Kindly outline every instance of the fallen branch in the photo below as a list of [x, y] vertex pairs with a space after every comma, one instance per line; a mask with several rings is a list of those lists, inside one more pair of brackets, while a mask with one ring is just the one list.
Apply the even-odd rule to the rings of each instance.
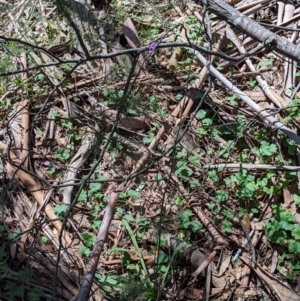
[[227, 169], [231, 168], [236, 169], [252, 169], [271, 170], [290, 171], [300, 171], [300, 166], [282, 166], [278, 165], [262, 164], [254, 164], [236, 163], [227, 163], [223, 164], [219, 164], [205, 165], [202, 167], [205, 169], [221, 169], [225, 168]]
[[88, 300], [88, 298], [92, 285], [93, 281], [97, 268], [100, 257], [100, 254], [102, 250], [110, 225], [112, 219], [114, 214], [116, 205], [119, 195], [117, 192], [113, 192], [106, 208], [104, 217], [103, 218], [95, 244], [89, 263], [87, 270], [83, 279], [79, 293], [75, 301], [84, 301]]
[[[209, 72], [221, 81], [226, 87], [232, 91], [242, 100], [249, 106], [258, 113], [261, 117], [269, 122], [279, 130], [286, 134], [290, 138], [298, 144], [300, 144], [300, 137], [289, 128], [279, 121], [269, 113], [264, 110], [246, 95], [224, 76], [215, 68], [196, 50], [187, 49], [192, 53], [201, 61], [203, 65], [207, 66]], [[299, 57], [300, 59], [300, 54]]]
[[195, 2], [202, 2], [203, 6], [208, 6], [208, 9], [237, 28], [242, 32], [261, 42], [268, 48], [284, 55], [297, 61], [300, 61], [300, 48], [294, 44], [276, 34], [269, 31], [250, 18], [246, 16], [228, 4], [221, 0], [203, 0]]

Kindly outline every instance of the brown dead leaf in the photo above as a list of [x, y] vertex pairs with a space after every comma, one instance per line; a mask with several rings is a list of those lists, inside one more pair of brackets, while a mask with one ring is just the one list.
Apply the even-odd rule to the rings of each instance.
[[249, 259], [241, 255], [240, 259], [246, 264], [263, 280], [267, 283], [270, 288], [278, 297], [281, 301], [298, 301], [300, 300], [300, 296], [295, 293], [294, 291], [283, 284], [277, 279], [273, 276], [263, 269], [261, 268], [259, 264], [256, 264], [256, 267], [253, 267], [252, 264]]
[[230, 264], [231, 258], [229, 255], [222, 263], [218, 273], [214, 273], [213, 272], [214, 276], [219, 277], [223, 276], [225, 272], [229, 266]]
[[[122, 25], [122, 30], [124, 35], [127, 42], [130, 46], [131, 47], [135, 49], [141, 46], [141, 43], [139, 39], [137, 31], [130, 17], [128, 17], [124, 23], [123, 27]], [[145, 75], [145, 63], [144, 56], [141, 54], [138, 59], [138, 68], [135, 68], [135, 72]]]

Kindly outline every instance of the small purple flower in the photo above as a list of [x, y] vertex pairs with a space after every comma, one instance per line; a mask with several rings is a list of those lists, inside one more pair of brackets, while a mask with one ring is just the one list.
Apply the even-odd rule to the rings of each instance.
[[157, 46], [158, 45], [154, 42], [152, 42], [149, 46], [149, 51], [154, 51]]

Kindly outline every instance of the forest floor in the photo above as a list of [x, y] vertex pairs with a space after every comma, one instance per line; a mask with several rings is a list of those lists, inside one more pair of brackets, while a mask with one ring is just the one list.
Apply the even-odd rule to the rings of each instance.
[[[241, 32], [193, 1], [95, 1], [91, 4], [72, 1], [19, 0], [12, 4], [5, 0], [0, 0], [0, 108], [1, 189], [0, 226], [0, 300], [76, 300], [84, 300], [81, 286], [92, 267], [96, 268], [89, 300], [267, 300], [296, 301], [300, 299], [300, 226], [299, 155], [297, 143], [300, 118], [298, 91], [300, 86], [297, 62], [260, 45], [255, 39]], [[299, 41], [298, 28], [300, 5], [268, 0], [234, 2], [231, 6], [265, 28], [297, 45]], [[249, 56], [240, 56], [260, 49]]]

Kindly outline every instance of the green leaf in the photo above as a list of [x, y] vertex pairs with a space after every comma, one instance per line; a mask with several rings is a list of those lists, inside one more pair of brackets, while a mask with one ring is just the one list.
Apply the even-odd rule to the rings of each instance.
[[125, 192], [121, 192], [119, 196], [119, 199], [126, 199], [127, 195]]
[[190, 222], [190, 225], [189, 225], [192, 231], [195, 233], [202, 229], [202, 224], [200, 222], [196, 221], [194, 221]]
[[208, 126], [212, 125], [213, 121], [211, 118], [206, 118], [202, 120], [202, 124], [206, 126]]
[[150, 132], [149, 131], [148, 137], [143, 138], [143, 143], [148, 144], [150, 144], [153, 140], [155, 136], [154, 133]]
[[83, 238], [84, 242], [87, 247], [90, 247], [95, 243], [96, 237], [93, 236], [88, 233], [82, 233], [81, 236]]
[[120, 207], [118, 207], [116, 208], [116, 212], [118, 216], [118, 217], [122, 217], [124, 213], [124, 209]]
[[233, 106], [238, 106], [238, 100], [237, 102], [238, 98], [237, 95], [231, 95], [233, 96], [229, 96], [228, 95], [227, 100], [229, 100], [229, 103]]
[[199, 127], [195, 129], [195, 132], [199, 135], [197, 136], [202, 136], [207, 134], [208, 133], [206, 128], [200, 127]]
[[183, 149], [176, 154], [176, 158], [181, 158], [185, 156], [186, 156], [187, 152], [187, 150], [183, 148]]
[[52, 168], [47, 169], [46, 173], [50, 175], [54, 174], [56, 170], [55, 167], [50, 167]]
[[190, 180], [189, 183], [190, 188], [193, 189], [193, 190], [198, 188], [202, 186], [201, 185], [199, 181], [197, 180]]
[[90, 249], [85, 246], [81, 246], [78, 250], [79, 253], [82, 254], [87, 255], [85, 256], [89, 257], [91, 253], [92, 253]]
[[209, 209], [213, 211], [212, 212], [215, 214], [218, 214], [220, 211], [220, 209], [218, 205], [214, 203], [210, 203], [209, 205]]
[[154, 174], [153, 177], [155, 181], [160, 181], [164, 178], [163, 177], [161, 173], [156, 173], [158, 174]]
[[119, 281], [119, 276], [104, 276], [97, 273], [96, 272], [95, 277], [100, 283], [106, 285], [110, 285], [114, 287], [115, 288], [123, 288], [123, 284]]
[[17, 228], [13, 233], [8, 234], [7, 238], [9, 239], [7, 240], [13, 240], [19, 237], [21, 233], [21, 229]]
[[[266, 188], [267, 184], [268, 186], [268, 180], [267, 178], [263, 178], [261, 179], [257, 179], [257, 187], [263, 187], [263, 189]], [[264, 192], [268, 193], [267, 191]]]
[[32, 278], [33, 274], [33, 271], [27, 268], [23, 269], [25, 270], [21, 270], [16, 273], [20, 276], [19, 277], [25, 282], [27, 282]]
[[57, 214], [58, 215], [67, 211], [69, 207], [69, 205], [65, 204], [58, 204], [60, 205], [56, 205], [53, 209], [53, 212]]
[[46, 236], [42, 236], [41, 241], [46, 244], [49, 240], [48, 239]]
[[215, 193], [215, 199], [219, 202], [220, 202], [224, 201], [228, 199], [228, 193], [222, 190], [217, 190]]
[[159, 265], [163, 263], [168, 263], [169, 259], [170, 258], [166, 255], [168, 254], [163, 253], [159, 253], [158, 256], [155, 257], [154, 261], [156, 265]]
[[263, 187], [263, 191], [270, 195], [277, 196], [281, 189], [279, 186], [271, 186], [270, 188], [266, 187]]
[[239, 210], [239, 214], [241, 218], [242, 216], [242, 218], [246, 215], [247, 211], [245, 208], [240, 207]]
[[289, 222], [285, 221], [280, 221], [281, 230], [282, 229], [289, 231], [293, 230], [294, 228], [294, 224], [290, 224]]
[[267, 179], [269, 179], [276, 176], [277, 175], [273, 172], [269, 171], [267, 174]]
[[130, 189], [127, 191], [127, 195], [134, 198], [139, 198], [140, 197], [140, 193], [134, 190]]
[[187, 162], [185, 161], [180, 160], [180, 162], [179, 160], [176, 164], [177, 168], [187, 167], [185, 166], [187, 166]]
[[272, 65], [272, 59], [268, 60], [263, 60], [258, 63], [258, 66], [268, 66]]
[[92, 226], [93, 229], [99, 229], [100, 225], [101, 225], [101, 221], [97, 220], [98, 221], [93, 221]]
[[11, 269], [7, 266], [5, 262], [2, 264], [0, 264], [0, 279], [3, 279], [7, 274], [11, 273]]
[[134, 220], [133, 216], [129, 214], [125, 214], [123, 218], [124, 220], [129, 221], [133, 221]]
[[160, 237], [156, 239], [155, 244], [156, 246], [161, 247], [165, 246], [167, 243], [167, 239], [162, 235], [160, 235]]
[[214, 170], [210, 171], [208, 171], [208, 175], [210, 179], [214, 182], [217, 182], [218, 180], [218, 176], [216, 171]]
[[178, 217], [179, 217], [180, 225], [182, 228], [187, 229], [189, 227], [190, 223], [190, 218], [192, 215], [192, 214], [191, 210], [186, 210], [181, 213], [180, 213]]
[[233, 226], [231, 222], [227, 220], [226, 220], [222, 222], [223, 225], [222, 232], [226, 233], [227, 232], [231, 233], [233, 229]]
[[70, 158], [70, 151], [69, 150], [65, 150], [62, 154], [62, 158], [66, 160]]
[[122, 262], [124, 265], [128, 265], [130, 263], [131, 259], [130, 253], [126, 250], [122, 250], [123, 254], [122, 258]]
[[[8, 256], [6, 251], [4, 251], [1, 247], [0, 249], [0, 262], [2, 262], [7, 256]], [[0, 264], [1, 266], [1, 263]]]
[[78, 200], [81, 201], [86, 201], [87, 199], [87, 192], [83, 191], [82, 191], [79, 196]]
[[164, 265], [160, 265], [159, 267], [159, 271], [162, 273], [166, 273], [168, 270], [168, 268]]
[[253, 207], [250, 209], [251, 212], [255, 214], [259, 213], [259, 210], [257, 208]]
[[224, 214], [225, 214], [227, 218], [232, 219], [234, 218], [234, 213], [230, 212], [232, 211], [226, 210], [225, 209]]
[[202, 109], [198, 111], [196, 115], [196, 118], [200, 119], [200, 120], [205, 118], [206, 114], [207, 114], [207, 110], [204, 110]]
[[251, 153], [253, 153], [255, 155], [260, 155], [259, 148], [258, 147], [254, 147], [251, 149]]
[[293, 223], [295, 221], [295, 217], [291, 211], [289, 210], [287, 210], [281, 206], [273, 206], [273, 208], [275, 212], [276, 215], [278, 215], [278, 209], [279, 211], [279, 220], [281, 221], [285, 221], [289, 223]]
[[293, 253], [297, 253], [300, 254], [300, 242], [294, 240], [290, 240], [289, 242], [289, 246], [288, 247], [289, 251]]
[[285, 142], [285, 143], [288, 147], [288, 154], [292, 156], [295, 155], [298, 146], [297, 145], [293, 140], [287, 139]]
[[39, 301], [40, 299], [43, 295], [43, 291], [42, 289], [38, 287], [35, 287], [31, 289], [30, 290], [28, 293], [28, 297], [30, 301]]
[[300, 205], [300, 196], [296, 194], [293, 194], [293, 197], [294, 201]]
[[191, 176], [193, 172], [189, 169], [185, 168], [182, 168], [175, 171], [176, 176], [177, 175], [181, 175], [181, 176], [186, 178]]
[[269, 142], [265, 141], [261, 141], [260, 151], [261, 155], [266, 156], [270, 156], [276, 153], [277, 151], [277, 146], [274, 144], [270, 144]]
[[16, 297], [22, 297], [23, 295], [23, 286], [18, 285], [13, 283], [9, 281], [9, 282], [6, 283], [5, 288], [4, 288], [7, 293], [7, 295], [10, 297], [8, 298], [14, 299]]
[[89, 188], [89, 193], [94, 194], [96, 192], [100, 191], [101, 187], [101, 184], [99, 183], [90, 183]]
[[146, 226], [150, 224], [150, 221], [147, 219], [143, 217], [137, 217], [136, 219], [136, 223], [139, 223], [141, 227], [142, 226]]
[[272, 242], [278, 243], [282, 243], [286, 238], [287, 236], [285, 231], [282, 231], [282, 227], [283, 225], [274, 218], [271, 218], [266, 224], [266, 230], [267, 234]]
[[119, 90], [118, 93], [118, 97], [121, 98], [122, 98], [122, 97], [124, 93], [124, 91], [123, 90]]
[[188, 159], [188, 161], [194, 164], [199, 164], [200, 162], [200, 160], [198, 156], [189, 156]]
[[300, 240], [300, 225], [298, 224], [296, 225], [294, 225], [294, 229], [292, 231], [292, 235], [296, 240]]
[[178, 197], [174, 200], [174, 204], [178, 206], [182, 206], [184, 203], [184, 199], [179, 197]]
[[107, 179], [107, 177], [103, 175], [99, 174], [97, 178], [99, 181], [106, 181]]
[[45, 77], [46, 76], [42, 73], [40, 73], [36, 75], [34, 79], [36, 81], [40, 81], [44, 79]]

